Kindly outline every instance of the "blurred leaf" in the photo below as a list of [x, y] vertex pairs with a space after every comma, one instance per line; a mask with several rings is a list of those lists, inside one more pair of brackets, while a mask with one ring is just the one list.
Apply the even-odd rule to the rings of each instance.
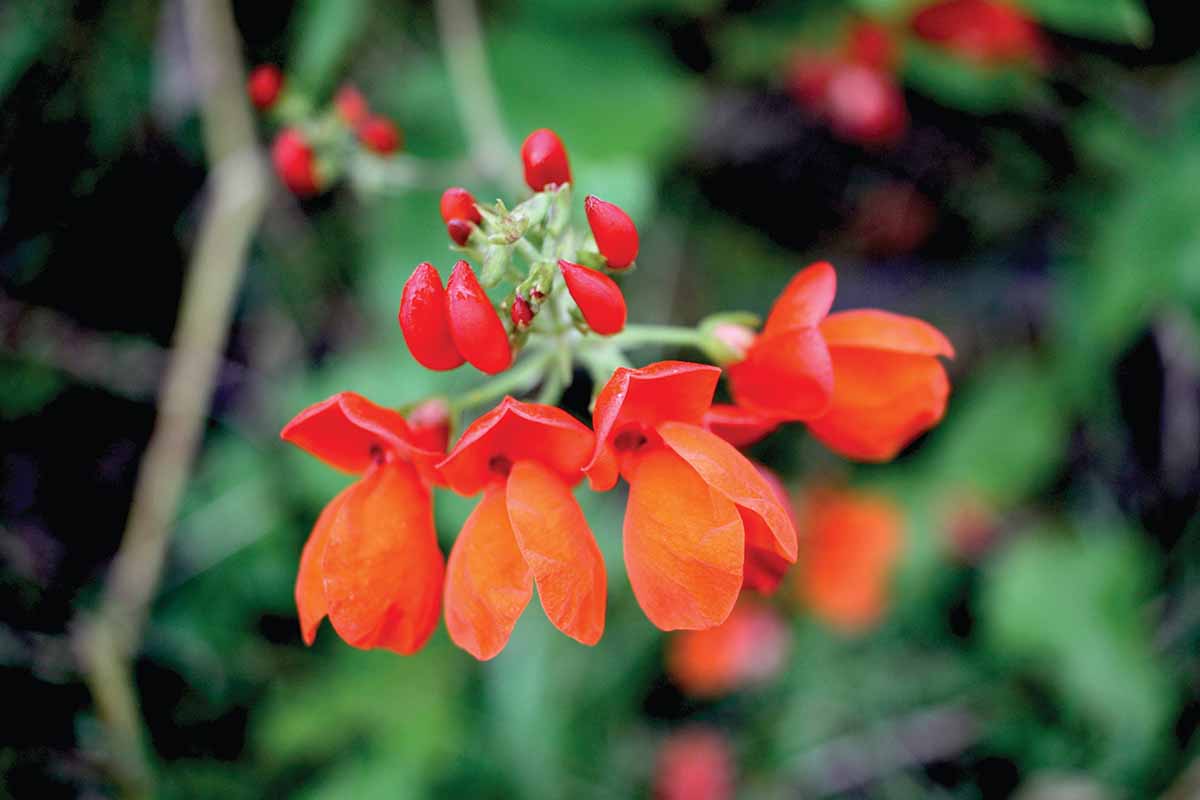
[[915, 40], [905, 42], [904, 83], [948, 106], [979, 114], [996, 112], [1026, 105], [1043, 91], [1037, 75], [1031, 71], [1017, 67], [990, 67], [980, 66]]
[[1053, 684], [1068, 705], [1099, 727], [1103, 737], [1100, 770], [1129, 780], [1145, 768], [1167, 735], [1173, 690], [1170, 679], [1153, 651], [1145, 609], [1151, 569], [1149, 555], [1135, 539], [1120, 532], [1089, 530], [1087, 536], [1069, 538], [1055, 531], [1033, 532], [1019, 540], [987, 571], [981, 597], [981, 619], [988, 641], [999, 655], [1026, 664]]
[[634, 19], [647, 14], [669, 14], [699, 16], [718, 10], [721, 5], [721, 0], [574, 0], [570, 3], [563, 3], [559, 0], [521, 0], [520, 5], [523, 13], [544, 17], [559, 16], [574, 20], [585, 18], [597, 20], [612, 19]]
[[287, 68], [290, 78], [319, 97], [324, 95], [339, 81], [347, 59], [357, 40], [367, 28], [373, 8], [373, 0], [340, 0], [336, 3], [322, 0], [301, 0], [292, 22], [292, 44]]
[[148, 112], [150, 104], [152, 71], [151, 46], [155, 32], [156, 14], [142, 2], [109, 7], [97, 29], [91, 48], [91, 58], [84, 71], [84, 101], [91, 125], [90, 140], [93, 149], [103, 157], [111, 159]]
[[11, 3], [0, 9], [0, 103], [4, 100], [10, 90], [44, 49], [59, 33], [67, 17], [63, 2], [59, 0], [23, 0]]
[[1147, 47], [1151, 42], [1153, 33], [1150, 20], [1140, 0], [1023, 0], [1024, 6], [1044, 25], [1080, 37], [1129, 42]]
[[55, 397], [66, 383], [57, 372], [49, 367], [12, 358], [6, 355], [0, 355], [0, 419], [15, 419], [38, 411]]
[[835, 50], [849, 19], [845, 5], [819, 2], [806, 4], [771, 4], [751, 15], [735, 17], [714, 33], [718, 66], [724, 78], [739, 80], [768, 78], [771, 83], [782, 83], [788, 62], [799, 51], [825, 52]]

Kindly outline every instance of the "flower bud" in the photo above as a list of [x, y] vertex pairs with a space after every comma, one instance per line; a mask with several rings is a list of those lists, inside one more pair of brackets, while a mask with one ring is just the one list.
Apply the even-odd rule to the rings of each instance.
[[712, 330], [712, 336], [728, 349], [735, 361], [743, 360], [747, 352], [757, 338], [757, 334], [751, 328], [739, 324], [726, 322], [715, 325]]
[[585, 200], [585, 212], [599, 251], [605, 258], [610, 268], [623, 269], [632, 264], [638, 254], [639, 242], [636, 227], [628, 215], [616, 205], [599, 199], [590, 194]]
[[478, 224], [482, 221], [482, 216], [476, 205], [476, 200], [469, 191], [461, 187], [452, 187], [445, 190], [440, 201], [440, 213], [446, 224], [455, 219], [465, 220]]
[[461, 365], [464, 360], [455, 345], [451, 333], [447, 309], [447, 298], [438, 272], [430, 263], [422, 262], [416, 269], [404, 286], [399, 313], [399, 322], [406, 342], [415, 360], [423, 366], [432, 370], [449, 370]]
[[896, 66], [899, 56], [897, 42], [890, 30], [880, 23], [868, 20], [858, 20], [851, 29], [846, 44], [846, 56], [849, 61], [871, 68], [887, 72], [891, 72]]
[[448, 445], [450, 433], [450, 408], [445, 398], [434, 397], [418, 404], [409, 411], [406, 418], [417, 444], [435, 452], [444, 453]]
[[519, 295], [515, 295], [510, 310], [510, 316], [514, 325], [519, 329], [524, 329], [530, 325], [534, 316], [532, 308], [528, 302]]
[[827, 92], [827, 106], [831, 125], [835, 133], [845, 139], [867, 145], [891, 144], [903, 136], [908, 124], [908, 116], [903, 95], [900, 89], [889, 75], [878, 70], [859, 65], [845, 65], [837, 70], [829, 81]]
[[447, 224], [447, 231], [452, 241], [459, 246], [465, 246], [469, 238], [472, 231], [472, 225], [467, 221], [463, 219], [451, 219]]
[[467, 261], [460, 260], [456, 264], [447, 285], [447, 306], [451, 335], [458, 350], [473, 366], [488, 374], [495, 374], [503, 371], [511, 365], [512, 353], [504, 326]]
[[282, 90], [284, 82], [284, 77], [280, 69], [272, 64], [265, 64], [257, 67], [250, 73], [247, 84], [247, 91], [252, 102], [259, 110], [266, 110], [274, 104]]
[[384, 117], [378, 116], [370, 116], [358, 127], [357, 134], [360, 142], [368, 149], [381, 155], [389, 155], [395, 152], [400, 148], [403, 138], [401, 132], [394, 122]]
[[591, 330], [601, 335], [612, 335], [624, 329], [627, 313], [626, 303], [619, 287], [610, 277], [599, 272], [565, 260], [558, 261], [568, 290]]
[[533, 191], [541, 191], [551, 184], [559, 185], [571, 183], [571, 174], [566, 151], [560, 139], [551, 129], [539, 129], [528, 135], [521, 148], [521, 155], [526, 183]]
[[335, 109], [339, 118], [350, 127], [356, 128], [365, 122], [369, 114], [369, 106], [364, 96], [358, 89], [351, 85], [344, 85], [337, 93], [334, 100]]
[[310, 196], [316, 194], [320, 188], [316, 172], [315, 156], [303, 134], [295, 128], [286, 128], [278, 134], [272, 145], [272, 160], [277, 174], [288, 189], [299, 196]]

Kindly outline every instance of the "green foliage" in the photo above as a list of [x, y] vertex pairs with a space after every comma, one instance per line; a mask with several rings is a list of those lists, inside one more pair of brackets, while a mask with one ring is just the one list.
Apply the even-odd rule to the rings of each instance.
[[1150, 44], [1152, 33], [1150, 21], [1140, 0], [1023, 0], [1023, 4], [1039, 21], [1048, 26], [1076, 36], [1127, 42], [1142, 45]]
[[373, 0], [343, 0], [333, 3], [316, 0], [304, 0], [299, 5], [292, 27], [292, 45], [286, 67], [299, 85], [320, 96], [330, 91], [350, 57], [352, 49], [369, 24], [374, 6]]

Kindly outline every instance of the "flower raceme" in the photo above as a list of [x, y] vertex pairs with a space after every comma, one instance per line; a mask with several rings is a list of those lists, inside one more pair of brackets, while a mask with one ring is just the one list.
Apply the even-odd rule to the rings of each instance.
[[903, 447], [942, 419], [949, 392], [949, 381], [938, 357], [954, 357], [953, 347], [941, 332], [920, 320], [870, 308], [829, 314], [836, 290], [836, 274], [832, 266], [821, 261], [796, 274], [774, 305], [760, 334], [747, 351], [745, 359], [728, 367], [731, 391], [738, 405], [766, 419], [805, 422], [813, 435], [836, 453], [859, 460], [885, 461], [894, 457]]
[[570, 489], [583, 478], [582, 469], [595, 445], [592, 431], [559, 408], [508, 399], [473, 423], [438, 468], [452, 490], [468, 496], [483, 492], [480, 502], [465, 523], [449, 557], [444, 600], [447, 629], [453, 642], [483, 661], [502, 651], [516, 622], [530, 600], [535, 584], [547, 616], [560, 631], [585, 644], [594, 645], [603, 633], [606, 596], [606, 570], [585, 517]]
[[408, 655], [420, 649], [437, 625], [440, 612], [444, 567], [434, 528], [430, 484], [437, 479], [434, 467], [443, 454], [425, 447], [428, 437], [408, 424], [399, 413], [378, 406], [352, 392], [343, 392], [302, 411], [282, 430], [281, 437], [333, 467], [360, 477], [324, 507], [302, 552], [295, 592], [303, 639], [311, 645], [321, 620], [327, 615], [336, 632], [350, 645], [361, 648], [384, 648]]
[[[624, 559], [635, 597], [651, 622], [663, 630], [710, 628], [726, 620], [742, 588], [748, 547], [766, 547], [787, 563], [796, 561], [796, 535], [790, 516], [770, 483], [736, 448], [701, 426], [720, 374], [719, 368], [684, 362], [659, 362], [640, 369], [618, 368], [596, 398], [593, 421], [596, 438], [595, 451], [584, 469], [594, 490], [608, 490], [621, 475], [631, 485], [623, 529]], [[759, 531], [768, 541], [751, 540], [748, 531]]]

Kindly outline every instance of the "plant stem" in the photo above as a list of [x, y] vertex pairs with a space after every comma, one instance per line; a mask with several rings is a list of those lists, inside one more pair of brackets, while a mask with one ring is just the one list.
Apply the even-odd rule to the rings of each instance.
[[553, 347], [531, 353], [513, 367], [472, 390], [461, 395], [451, 401], [451, 407], [455, 412], [487, 403], [509, 394], [525, 392], [539, 381], [549, 363], [557, 354]]
[[171, 530], [202, 433], [249, 246], [264, 209], [267, 179], [259, 155], [254, 123], [245, 95], [240, 43], [229, 3], [210, 0], [189, 0], [184, 3], [184, 19], [192, 60], [201, 84], [201, 108], [206, 156], [211, 166], [208, 201], [186, 279], [170, 357], [165, 369], [154, 429], [141, 460], [126, 528], [106, 581], [99, 610], [77, 626], [79, 654], [105, 735], [110, 769], [123, 797], [148, 797], [154, 794], [152, 775], [131, 667], [161, 575]]
[[657, 325], [628, 325], [619, 333], [607, 339], [608, 343], [622, 349], [644, 345], [683, 345], [701, 349], [702, 335], [694, 328], [679, 326]]

